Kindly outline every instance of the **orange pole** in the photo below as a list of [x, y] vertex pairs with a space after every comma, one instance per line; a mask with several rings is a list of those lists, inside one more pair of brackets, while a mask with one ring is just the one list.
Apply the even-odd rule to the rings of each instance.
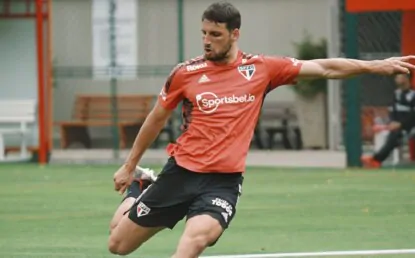
[[53, 56], [52, 33], [52, 5], [51, 0], [47, 0], [47, 12], [48, 18], [47, 22], [48, 26], [47, 35], [47, 50], [48, 54], [47, 71], [47, 75], [48, 107], [48, 150], [51, 150], [53, 146]]
[[[414, 27], [415, 21], [415, 11], [404, 11], [402, 17], [402, 40], [401, 47], [403, 56], [404, 55], [415, 55], [415, 31]], [[413, 86], [415, 89], [415, 76], [413, 76]], [[411, 72], [415, 73], [415, 70]]]
[[45, 77], [44, 68], [44, 44], [43, 13], [43, 0], [36, 0], [36, 30], [37, 52], [38, 74], [38, 109], [39, 143], [39, 163], [43, 164], [47, 163], [47, 140], [45, 132], [46, 132], [45, 107], [45, 86], [44, 82]]

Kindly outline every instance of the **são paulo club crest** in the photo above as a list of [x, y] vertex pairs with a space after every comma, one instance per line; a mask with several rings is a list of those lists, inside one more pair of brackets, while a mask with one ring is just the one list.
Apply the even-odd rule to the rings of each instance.
[[239, 73], [243, 76], [249, 81], [250, 81], [254, 74], [256, 69], [254, 64], [250, 64], [252, 65], [247, 65], [239, 66], [238, 69]]

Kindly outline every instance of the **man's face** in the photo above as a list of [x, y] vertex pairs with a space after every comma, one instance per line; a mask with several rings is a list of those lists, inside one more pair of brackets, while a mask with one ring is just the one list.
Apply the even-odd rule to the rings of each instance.
[[216, 61], [218, 62], [226, 60], [229, 54], [231, 48], [233, 44], [237, 39], [239, 35], [239, 31], [240, 30], [236, 29], [231, 32], [227, 29], [225, 23], [217, 23], [206, 20], [202, 20], [202, 29], [204, 49], [204, 55], [207, 60]]
[[402, 89], [406, 89], [410, 88], [410, 82], [408, 76], [403, 74], [398, 74], [400, 75], [396, 75], [395, 80], [396, 85], [400, 88]]

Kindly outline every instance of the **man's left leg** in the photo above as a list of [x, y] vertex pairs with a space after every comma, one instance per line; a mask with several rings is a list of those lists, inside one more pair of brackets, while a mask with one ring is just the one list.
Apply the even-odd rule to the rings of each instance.
[[171, 258], [196, 258], [200, 256], [207, 247], [212, 246], [216, 243], [222, 234], [229, 226], [236, 213], [236, 206], [241, 194], [242, 184], [243, 177], [230, 179], [227, 183], [226, 174], [222, 186], [220, 180], [213, 180], [212, 184], [208, 184], [210, 189], [195, 200], [191, 206], [188, 213], [185, 229], [181, 237], [175, 253]]
[[118, 207], [113, 216], [110, 223], [110, 232], [117, 226], [119, 222], [127, 211], [131, 208], [135, 201], [148, 186], [154, 182], [155, 178], [154, 171], [150, 169], [145, 169], [138, 167], [136, 170], [136, 174], [134, 180], [128, 189], [124, 198], [121, 203]]
[[224, 230], [219, 221], [209, 215], [197, 215], [197, 216], [190, 218], [186, 223], [185, 229], [182, 235], [178, 245], [175, 253], [171, 258], [197, 258], [208, 247], [214, 244], [220, 237]]

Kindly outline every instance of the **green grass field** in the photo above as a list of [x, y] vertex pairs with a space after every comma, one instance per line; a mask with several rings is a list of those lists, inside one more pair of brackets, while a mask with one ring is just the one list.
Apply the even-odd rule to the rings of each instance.
[[[415, 171], [407, 170], [352, 171], [340, 170], [249, 168], [245, 177], [242, 197], [239, 202], [236, 217], [228, 230], [215, 247], [209, 249], [204, 255], [223, 254], [241, 254], [316, 251], [415, 248]], [[108, 223], [121, 198], [113, 189], [112, 176], [117, 166], [61, 166], [53, 165], [42, 168], [34, 165], [2, 165], [0, 169], [0, 258], [15, 257], [114, 257], [107, 252]], [[163, 231], [153, 239], [129, 257], [169, 257], [173, 251], [183, 228], [182, 222], [172, 231]], [[392, 257], [413, 257], [414, 254]]]

